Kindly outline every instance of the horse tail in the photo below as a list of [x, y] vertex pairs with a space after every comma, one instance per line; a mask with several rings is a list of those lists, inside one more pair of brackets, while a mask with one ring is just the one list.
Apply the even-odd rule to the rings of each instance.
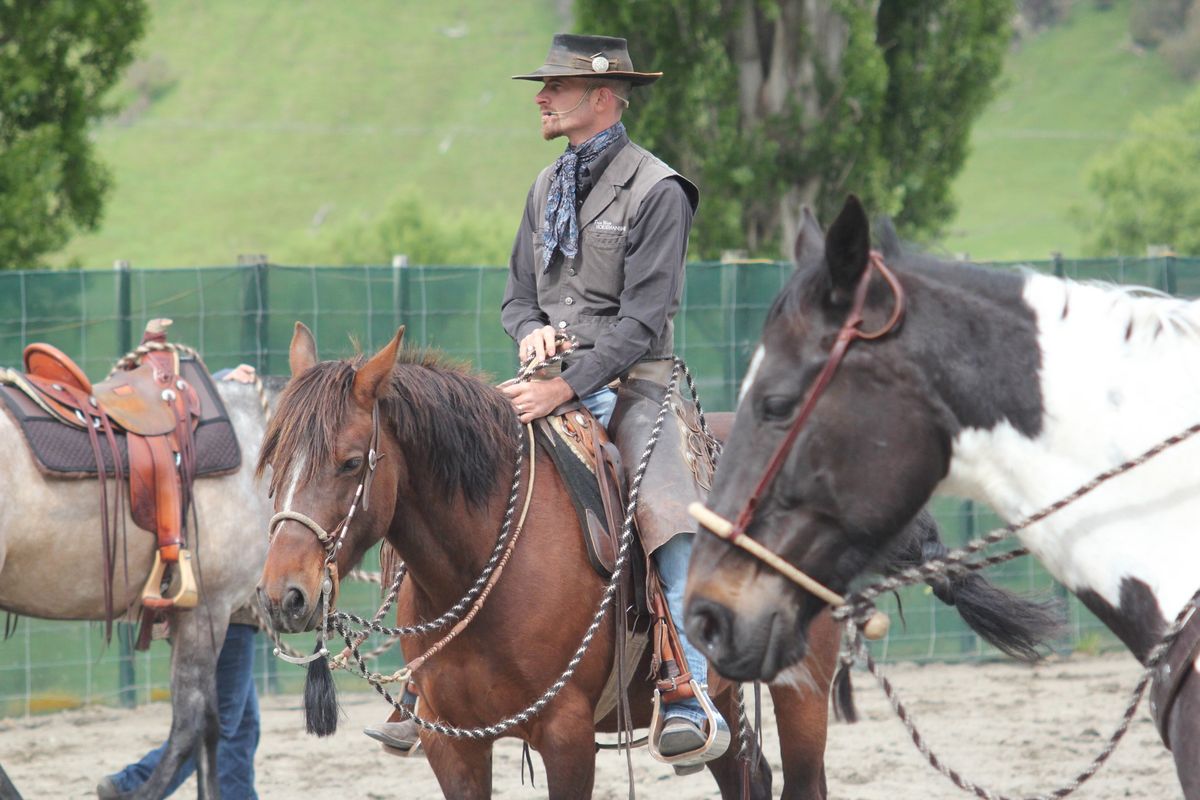
[[[336, 686], [327, 659], [321, 656], [308, 663], [304, 694], [305, 723], [308, 733], [321, 737], [330, 736], [336, 732], [339, 713]], [[322, 646], [318, 641], [317, 648]]]
[[[927, 582], [939, 600], [954, 607], [969, 627], [988, 642], [1009, 656], [1028, 662], [1039, 661], [1063, 627], [1062, 604], [1054, 600], [1040, 601], [1019, 596], [993, 584], [975, 571], [956, 575], [931, 578]], [[899, 553], [889, 568], [893, 570], [916, 566], [949, 553], [941, 539], [937, 524], [928, 510], [923, 509], [911, 525]]]

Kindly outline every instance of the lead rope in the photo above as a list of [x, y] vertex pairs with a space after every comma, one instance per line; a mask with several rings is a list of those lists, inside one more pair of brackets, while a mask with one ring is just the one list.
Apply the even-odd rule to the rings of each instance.
[[[1185, 441], [1200, 431], [1200, 422], [1164, 439], [1133, 458], [1099, 474], [1076, 490], [1019, 522], [1002, 527], [938, 558], [875, 582], [847, 597], [844, 605], [833, 610], [834, 619], [845, 623], [848, 645], [841, 657], [841, 668], [849, 668], [858, 657], [879, 683], [897, 715], [906, 726], [915, 745], [929, 763], [961, 789], [986, 800], [1015, 800], [1009, 796], [995, 793], [965, 778], [933, 753], [915, 726], [888, 679], [881, 672], [867, 648], [861, 629], [874, 610], [874, 600], [881, 594], [943, 575], [951, 576], [981, 569], [1028, 554], [1028, 548], [1018, 548], [973, 562], [965, 560], [990, 545], [1001, 541], [1042, 520], [1088, 494], [1106, 482], [1145, 463], [1168, 449]], [[1177, 636], [1192, 609], [1200, 605], [1200, 590], [1183, 607], [1166, 633], [1150, 654], [1120, 722], [1099, 754], [1067, 784], [1048, 794], [1030, 796], [1024, 800], [1044, 800], [1069, 796], [1094, 775], [1107, 760], [1123, 737], [1153, 675]]]
[[[1186, 621], [1191, 610], [1200, 604], [1200, 590], [1184, 606], [1162, 639], [1151, 652], [1118, 725], [1099, 754], [1067, 784], [1047, 794], [1024, 796], [1018, 800], [1051, 800], [1069, 796], [1095, 775], [1112, 754], [1125, 734], [1152, 678]], [[879, 669], [868, 649], [864, 638], [852, 621], [847, 621], [847, 634], [852, 637], [854, 651], [863, 658], [867, 668], [879, 683], [897, 715], [905, 726], [914, 744], [931, 766], [950, 780], [955, 786], [984, 800], [1017, 800], [1009, 795], [995, 793], [964, 777], [961, 772], [951, 767], [934, 753], [918, 730], [907, 709], [897, 695], [890, 681]]]

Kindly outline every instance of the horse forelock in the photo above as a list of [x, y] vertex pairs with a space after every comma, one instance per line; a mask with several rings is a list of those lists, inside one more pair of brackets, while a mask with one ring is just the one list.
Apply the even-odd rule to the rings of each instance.
[[264, 438], [257, 469], [260, 475], [268, 465], [272, 468], [270, 491], [274, 495], [289, 476], [301, 484], [307, 483], [315, 478], [318, 470], [332, 459], [337, 436], [351, 403], [351, 390], [357, 365], [362, 359], [321, 362], [288, 382], [280, 397]]
[[[381, 420], [392, 429], [406, 453], [406, 458], [440, 493], [461, 493], [470, 504], [479, 505], [490, 496], [500, 476], [500, 463], [516, 453], [516, 429], [510, 403], [501, 394], [463, 364], [453, 362], [435, 351], [417, 348], [399, 350], [388, 393], [380, 399]], [[322, 466], [333, 460], [337, 437], [352, 403], [353, 379], [363, 359], [322, 362], [288, 383], [264, 440], [258, 470], [272, 466], [271, 492], [277, 492], [289, 476], [303, 484], [313, 480]]]

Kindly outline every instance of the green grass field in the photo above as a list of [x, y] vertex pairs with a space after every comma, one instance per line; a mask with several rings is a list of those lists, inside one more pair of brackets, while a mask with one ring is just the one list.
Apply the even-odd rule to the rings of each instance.
[[953, 189], [960, 211], [942, 245], [948, 251], [986, 260], [1045, 259], [1055, 249], [1070, 257], [1082, 255], [1082, 234], [1070, 219], [1072, 206], [1085, 210], [1090, 200], [1085, 178], [1087, 164], [1094, 155], [1112, 148], [1126, 136], [1131, 119], [1163, 105], [1181, 101], [1189, 87], [1172, 76], [1156, 54], [1135, 52], [1127, 37], [1129, 2], [1121, 2], [1109, 11], [1097, 11], [1091, 3], [1076, 3], [1069, 22], [1027, 41], [1009, 56], [998, 94], [973, 129], [972, 152]]
[[133, 67], [118, 99], [136, 99], [134, 82], [140, 73], [155, 98], [141, 114], [108, 122], [96, 130], [97, 147], [117, 180], [100, 232], [77, 238], [54, 262], [104, 268], [120, 257], [142, 267], [232, 263], [238, 253], [267, 253], [275, 263], [302, 261], [345, 226], [374, 219], [395, 195], [410, 191], [449, 211], [504, 216], [514, 228], [536, 170], [553, 159], [562, 146], [541, 141], [530, 84], [509, 80], [511, 75], [542, 63], [552, 32], [568, 26], [549, 0], [498, 5], [480, 0], [451, 0], [435, 4], [374, 0], [337, 4], [305, 0], [280, 5], [217, 0], [201, 4], [152, 1], [149, 31], [140, 48], [143, 65]]
[[[129, 110], [95, 130], [99, 151], [117, 181], [99, 232], [79, 237], [52, 260], [54, 264], [106, 268], [120, 257], [139, 267], [229, 264], [241, 253], [266, 253], [275, 264], [327, 261], [331, 243], [351, 229], [372, 223], [397, 197], [416, 197], [437, 213], [474, 216], [491, 231], [514, 228], [531, 179], [562, 147], [539, 138], [530, 85], [509, 80], [510, 74], [539, 64], [552, 32], [572, 28], [561, 1], [532, 0], [499, 6], [479, 0], [453, 0], [437, 4], [369, 0], [341, 5], [305, 0], [284, 4], [241, 3], [230, 0], [183, 4], [152, 0], [150, 27], [135, 64], [116, 98]], [[999, 95], [976, 126], [972, 155], [954, 188], [961, 209], [941, 247], [985, 260], [1044, 258], [1052, 249], [1078, 256], [1082, 238], [1067, 216], [1071, 207], [1088, 201], [1083, 171], [1090, 156], [1119, 142], [1134, 115], [1180, 99], [1187, 88], [1171, 77], [1156, 56], [1135, 53], [1126, 43], [1127, 1], [1106, 13], [1079, 2], [1068, 23], [1027, 41], [1010, 56]]]

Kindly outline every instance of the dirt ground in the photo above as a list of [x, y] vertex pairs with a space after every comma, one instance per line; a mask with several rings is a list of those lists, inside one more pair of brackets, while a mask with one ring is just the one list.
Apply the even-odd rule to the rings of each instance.
[[[953, 766], [994, 791], [1017, 796], [1051, 792], [1087, 764], [1113, 730], [1139, 672], [1131, 656], [1119, 655], [1055, 659], [1034, 667], [1003, 663], [979, 665], [895, 665], [886, 669], [934, 750]], [[297, 798], [307, 794], [351, 798], [423, 798], [441, 795], [427, 762], [389, 757], [358, 731], [385, 718], [387, 710], [373, 693], [342, 693], [344, 718], [338, 734], [322, 741], [305, 734], [297, 695], [263, 699], [263, 734], [257, 757], [257, 785], [260, 798]], [[35, 718], [0, 721], [0, 761], [25, 798], [93, 797], [97, 780], [161, 741], [169, 725], [169, 707], [158, 704], [133, 710], [91, 708]], [[924, 762], [868, 673], [855, 673], [861, 723], [833, 726], [826, 757], [831, 797], [864, 800], [967, 797]], [[1161, 745], [1143, 703], [1129, 734], [1110, 761], [1075, 797], [1177, 800], [1182, 797], [1169, 754]], [[633, 755], [637, 797], [694, 800], [715, 796], [715, 786], [705, 774], [679, 778], [642, 750]], [[544, 798], [544, 774], [536, 755], [537, 789], [521, 783], [519, 743], [507, 739], [496, 746], [494, 797]], [[627, 798], [625, 758], [615, 753], [599, 754], [595, 798]], [[778, 776], [778, 746], [773, 724], [764, 731], [766, 751]], [[195, 797], [194, 779], [178, 791], [178, 797]]]

